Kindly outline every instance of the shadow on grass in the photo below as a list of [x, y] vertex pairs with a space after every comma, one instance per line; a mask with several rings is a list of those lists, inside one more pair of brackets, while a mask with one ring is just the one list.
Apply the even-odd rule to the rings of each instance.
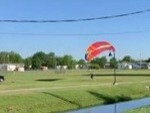
[[46, 92], [43, 92], [43, 93], [54, 97], [62, 100], [71, 104], [75, 105], [79, 108], [83, 107], [79, 104], [73, 101], [67, 99], [58, 95]]
[[52, 82], [61, 80], [63, 79], [38, 79], [35, 81], [46, 82]]
[[87, 92], [94, 96], [98, 99], [100, 100], [104, 100], [104, 104], [113, 104], [113, 103], [127, 101], [132, 100], [132, 98], [127, 96], [122, 95], [120, 96], [110, 97], [102, 94], [96, 93], [98, 92], [89, 91]]
[[[150, 77], [150, 74], [116, 74], [116, 76], [124, 77], [127, 76], [140, 76], [138, 77], [142, 76], [141, 77], [145, 76], [146, 77]], [[114, 74], [95, 74], [93, 75], [98, 77], [99, 76], [103, 77], [110, 76], [114, 76]], [[90, 76], [90, 74], [83, 74], [85, 75], [81, 75], [84, 76]], [[112, 71], [112, 73], [113, 73], [113, 72]]]

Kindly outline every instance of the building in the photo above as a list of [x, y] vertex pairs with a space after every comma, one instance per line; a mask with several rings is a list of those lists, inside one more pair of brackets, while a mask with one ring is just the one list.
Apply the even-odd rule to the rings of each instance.
[[41, 70], [46, 71], [48, 70], [48, 67], [47, 66], [43, 66], [42, 65]]
[[136, 62], [128, 63], [126, 62], [118, 63], [118, 69], [150, 69], [150, 63], [144, 62], [138, 62], [140, 61]]
[[118, 69], [133, 69], [132, 63], [122, 62], [123, 63], [118, 63]]
[[3, 71], [15, 71], [24, 72], [25, 68], [24, 70], [24, 64], [0, 64], [0, 70]]

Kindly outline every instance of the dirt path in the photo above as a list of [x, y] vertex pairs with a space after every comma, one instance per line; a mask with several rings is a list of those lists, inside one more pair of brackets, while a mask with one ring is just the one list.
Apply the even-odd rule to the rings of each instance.
[[[65, 89], [79, 88], [90, 87], [106, 86], [112, 86], [112, 83], [102, 83], [104, 84], [100, 83], [102, 84], [90, 85], [88, 84], [84, 85], [70, 86], [65, 86], [59, 87], [61, 86], [55, 87], [44, 87], [30, 88], [19, 89], [9, 90], [0, 90], [0, 94], [5, 93], [11, 93], [20, 92], [35, 91], [50, 90]], [[140, 84], [144, 83], [148, 83], [150, 81], [142, 81], [140, 82], [122, 82], [118, 83], [118, 85], [121, 84], [119, 85], [124, 84], [133, 84], [142, 83]]]

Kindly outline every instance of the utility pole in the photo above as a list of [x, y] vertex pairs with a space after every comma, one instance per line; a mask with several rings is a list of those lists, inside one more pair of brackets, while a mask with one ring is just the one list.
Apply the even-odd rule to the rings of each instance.
[[114, 53], [114, 80], [113, 85], [116, 85], [116, 62], [115, 51]]

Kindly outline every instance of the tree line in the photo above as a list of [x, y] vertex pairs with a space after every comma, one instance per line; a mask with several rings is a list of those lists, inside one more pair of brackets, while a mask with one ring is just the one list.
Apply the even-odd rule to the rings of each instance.
[[[95, 68], [93, 69], [105, 68], [107, 66], [108, 61], [109, 62], [109, 67], [112, 68], [113, 68], [118, 65], [116, 64], [119, 62], [134, 62], [135, 60], [129, 56], [124, 56], [124, 58], [118, 61], [113, 57], [111, 57], [109, 61], [106, 57], [107, 56], [104, 56], [96, 58], [89, 63], [88, 63], [83, 59], [76, 60], [72, 57], [74, 56], [68, 55], [60, 56], [56, 56], [54, 52], [46, 53], [42, 51], [37, 52], [30, 57], [24, 58], [19, 54], [13, 51], [9, 52], [2, 51], [1, 53], [0, 51], [0, 64], [9, 63], [23, 63], [25, 65], [25, 69], [29, 70], [30, 69], [41, 69], [42, 66], [45, 66], [49, 68], [50, 69], [54, 69], [59, 65], [65, 65], [69, 68], [67, 69], [73, 69], [77, 64], [79, 67], [80, 68]], [[150, 58], [149, 58], [143, 61], [147, 62], [150, 62]]]
[[51, 52], [47, 54], [41, 51], [37, 52], [30, 57], [24, 58], [21, 57], [21, 55], [15, 52], [11, 51], [12, 52], [8, 52], [2, 51], [4, 52], [0, 52], [0, 64], [17, 63], [23, 63], [25, 65], [25, 69], [39, 69], [43, 66], [45, 66], [51, 69], [53, 69], [58, 65], [65, 65], [70, 69], [74, 68], [74, 66], [79, 62], [77, 61], [70, 55], [65, 55], [61, 57], [62, 56], [56, 56], [54, 52]]

